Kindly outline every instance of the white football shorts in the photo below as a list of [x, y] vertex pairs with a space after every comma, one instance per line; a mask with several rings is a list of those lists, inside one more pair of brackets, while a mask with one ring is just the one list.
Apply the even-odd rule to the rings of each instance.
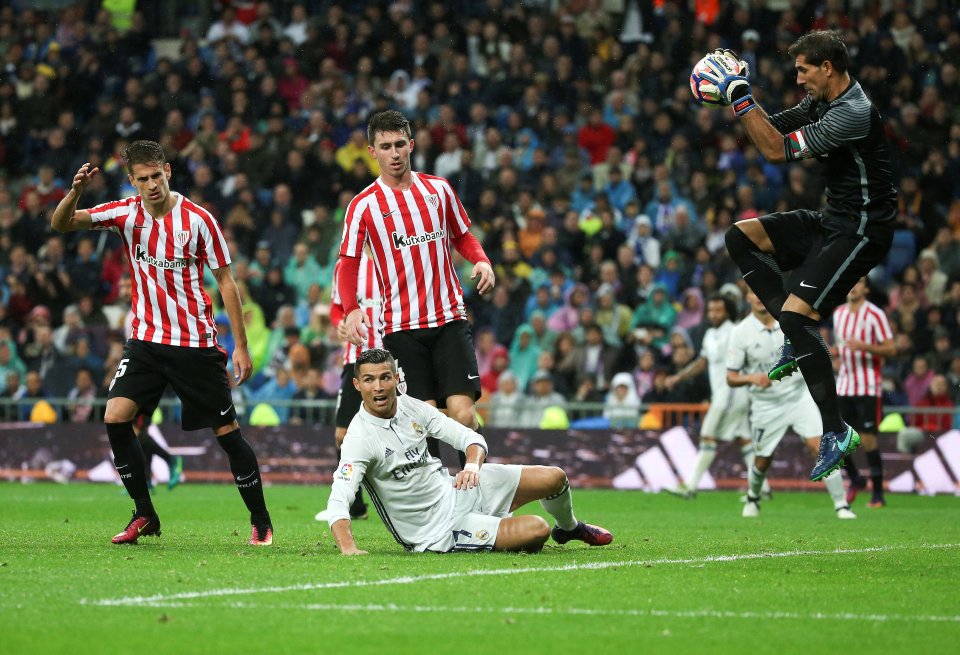
[[729, 442], [738, 437], [748, 438], [750, 434], [748, 421], [749, 405], [744, 394], [729, 393], [727, 403], [712, 402], [704, 417], [700, 434], [705, 437], [710, 437], [719, 441]]
[[750, 422], [756, 456], [771, 457], [788, 429], [792, 429], [796, 434], [805, 439], [820, 437], [823, 432], [822, 421], [819, 410], [809, 393], [805, 391], [798, 401], [786, 405], [773, 403], [769, 407], [764, 404], [753, 403], [750, 412]]
[[484, 464], [480, 470], [480, 484], [472, 490], [455, 492], [455, 506], [444, 537], [425, 548], [430, 552], [482, 551], [492, 550], [496, 540], [500, 522], [504, 518], [510, 516], [510, 507], [518, 489], [522, 467], [518, 465]]

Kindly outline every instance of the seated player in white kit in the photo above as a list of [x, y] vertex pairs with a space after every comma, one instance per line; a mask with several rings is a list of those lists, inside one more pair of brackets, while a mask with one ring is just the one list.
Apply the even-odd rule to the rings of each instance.
[[[749, 488], [742, 515], [746, 517], [758, 517], [761, 489], [776, 449], [787, 430], [791, 429], [803, 438], [812, 456], [816, 459], [823, 430], [820, 413], [801, 376], [792, 376], [773, 383], [766, 374], [778, 357], [784, 337], [779, 324], [752, 291], [747, 294], [752, 313], [736, 326], [730, 336], [727, 355], [728, 383], [731, 387], [748, 386], [750, 397], [750, 421], [755, 450], [755, 461], [749, 472]], [[837, 517], [843, 519], [857, 518], [846, 502], [842, 479], [837, 469], [822, 479], [833, 501]]]
[[[356, 547], [351, 530], [349, 507], [362, 482], [386, 527], [405, 549], [419, 552], [484, 551], [539, 551], [550, 536], [560, 544], [576, 539], [597, 547], [613, 542], [610, 531], [578, 521], [573, 512], [571, 493], [565, 472], [558, 467], [483, 464], [487, 448], [483, 437], [424, 402], [405, 395], [398, 396], [396, 362], [387, 350], [374, 349], [363, 352], [356, 361], [354, 383], [364, 403], [348, 428], [327, 508], [328, 520], [338, 547], [344, 555], [367, 554]], [[427, 451], [426, 437], [437, 438], [466, 453], [466, 467], [454, 477]], [[510, 516], [514, 510], [536, 500], [556, 520], [553, 530], [543, 518], [534, 515]]]

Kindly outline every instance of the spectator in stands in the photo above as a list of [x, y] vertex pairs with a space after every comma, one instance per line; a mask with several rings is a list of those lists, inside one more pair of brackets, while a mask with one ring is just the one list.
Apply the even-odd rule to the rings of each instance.
[[635, 428], [639, 420], [641, 402], [636, 390], [634, 380], [630, 373], [620, 372], [615, 375], [611, 381], [610, 390], [606, 396], [603, 414], [613, 428]]
[[551, 407], [563, 407], [567, 400], [553, 389], [553, 378], [548, 371], [537, 370], [530, 379], [530, 392], [523, 401], [522, 427], [535, 428], [539, 427], [545, 410]]
[[912, 423], [916, 426], [927, 432], [932, 436], [938, 436], [950, 430], [953, 426], [953, 410], [956, 404], [949, 392], [949, 387], [947, 379], [944, 375], [935, 375], [930, 378], [930, 383], [927, 392], [913, 405], [919, 408], [943, 408], [944, 412], [936, 413], [923, 413], [913, 414]]
[[97, 387], [93, 371], [86, 367], [80, 367], [77, 371], [74, 385], [67, 395], [68, 402], [64, 409], [63, 420], [75, 423], [97, 422], [99, 418], [94, 410], [93, 403], [97, 396]]
[[498, 377], [496, 390], [490, 398], [490, 427], [506, 428], [517, 427], [521, 425], [525, 407], [525, 396], [521, 391], [515, 375], [511, 370], [504, 370]]
[[[321, 387], [321, 375], [318, 369], [310, 367], [307, 371], [302, 385], [293, 396], [292, 399], [301, 403], [307, 403], [331, 398]], [[311, 425], [329, 424], [332, 418], [329, 414], [329, 410], [322, 407], [305, 404], [298, 404], [291, 411], [289, 423], [293, 425]]]
[[927, 396], [934, 373], [930, 368], [929, 363], [925, 356], [916, 356], [913, 360], [910, 373], [904, 380], [903, 384], [907, 397], [908, 402], [910, 406], [919, 406], [920, 401]]

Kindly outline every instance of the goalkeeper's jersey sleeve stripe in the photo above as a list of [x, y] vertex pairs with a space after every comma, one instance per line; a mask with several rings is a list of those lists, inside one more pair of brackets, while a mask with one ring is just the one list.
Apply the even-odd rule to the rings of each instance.
[[785, 134], [806, 125], [810, 122], [809, 111], [811, 101], [809, 96], [805, 96], [802, 101], [793, 107], [787, 109], [777, 113], [769, 117], [770, 121], [781, 134]]
[[870, 131], [872, 105], [858, 84], [841, 97], [831, 102], [820, 118], [787, 135], [784, 140], [786, 157], [788, 161], [824, 155], [831, 151], [867, 137]]

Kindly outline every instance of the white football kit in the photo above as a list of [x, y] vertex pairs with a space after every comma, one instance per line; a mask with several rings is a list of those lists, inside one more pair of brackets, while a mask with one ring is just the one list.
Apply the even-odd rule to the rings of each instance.
[[508, 516], [520, 479], [521, 466], [484, 464], [479, 471], [480, 485], [468, 490], [456, 490], [454, 479], [440, 461], [428, 454], [426, 437], [438, 438], [461, 452], [474, 443], [486, 450], [487, 446], [483, 437], [443, 414], [431, 405], [406, 395], [398, 395], [396, 415], [390, 419], [377, 418], [362, 407], [348, 427], [327, 507], [329, 525], [350, 517], [349, 510], [362, 481], [386, 528], [405, 549], [417, 551], [489, 550], [493, 548], [501, 518]]
[[702, 424], [701, 435], [723, 441], [730, 441], [737, 437], [746, 437], [750, 434], [747, 419], [749, 402], [746, 388], [730, 388], [726, 381], [727, 367], [726, 362], [729, 338], [735, 327], [733, 322], [728, 320], [718, 327], [711, 327], [705, 332], [700, 355], [708, 362], [708, 374], [711, 390], [711, 402]]
[[[750, 426], [757, 456], [770, 457], [789, 427], [805, 439], [820, 437], [823, 431], [820, 413], [807, 388], [801, 373], [797, 371], [792, 375], [772, 384], [764, 389], [754, 385], [747, 386], [750, 402]], [[767, 373], [777, 360], [785, 338], [777, 321], [769, 329], [757, 318], [751, 314], [737, 325], [731, 333], [726, 360], [727, 369], [745, 374]]]

